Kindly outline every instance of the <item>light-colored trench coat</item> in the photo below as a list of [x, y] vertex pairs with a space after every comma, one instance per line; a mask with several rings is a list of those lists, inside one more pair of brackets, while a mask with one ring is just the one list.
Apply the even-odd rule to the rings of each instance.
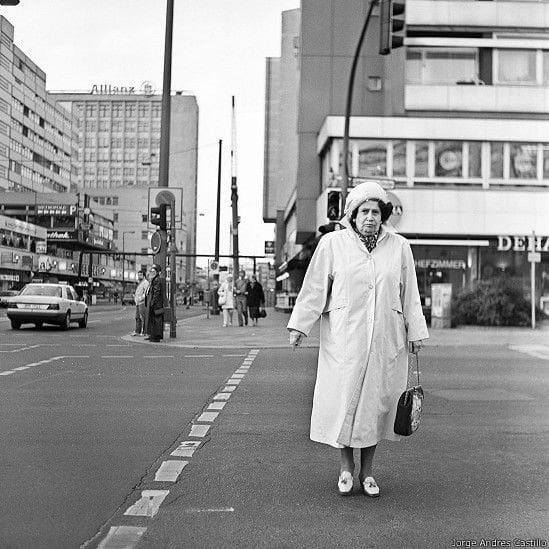
[[370, 254], [352, 228], [329, 233], [322, 237], [311, 260], [287, 327], [308, 334], [320, 315], [320, 346], [316, 384], [314, 392], [310, 435], [312, 440], [339, 448], [346, 446], [361, 448], [375, 445], [382, 439], [399, 440], [399, 436], [394, 434], [393, 427], [398, 399], [406, 387], [408, 370], [407, 342], [428, 338], [428, 334], [421, 306], [412, 252], [406, 239], [382, 226], [377, 245]]

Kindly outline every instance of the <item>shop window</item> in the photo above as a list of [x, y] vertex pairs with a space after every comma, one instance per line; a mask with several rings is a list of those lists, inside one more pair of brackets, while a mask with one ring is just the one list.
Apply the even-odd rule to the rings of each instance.
[[543, 63], [543, 83], [545, 86], [549, 85], [549, 50], [544, 50], [542, 51]]
[[462, 143], [454, 141], [437, 141], [435, 144], [435, 177], [462, 177]]
[[358, 176], [362, 177], [383, 176], [387, 176], [387, 142], [381, 141], [360, 141], [355, 144], [358, 146]]
[[481, 168], [482, 148], [482, 144], [479, 142], [469, 142], [468, 146], [469, 148], [469, 156], [468, 177], [473, 178], [478, 178], [482, 176]]
[[406, 176], [406, 162], [407, 164], [406, 155], [407, 145], [406, 141], [393, 141], [393, 176]]
[[510, 177], [521, 179], [537, 179], [537, 144], [530, 144], [512, 143], [510, 147]]
[[496, 142], [498, 143], [490, 143], [490, 177], [499, 179], [503, 178], [503, 152], [504, 148], [502, 143]]
[[536, 50], [518, 50], [506, 49], [504, 50], [497, 50], [498, 62], [498, 82], [506, 84], [536, 84]]
[[414, 175], [417, 177], [428, 177], [428, 142], [417, 141], [415, 144], [415, 162]]

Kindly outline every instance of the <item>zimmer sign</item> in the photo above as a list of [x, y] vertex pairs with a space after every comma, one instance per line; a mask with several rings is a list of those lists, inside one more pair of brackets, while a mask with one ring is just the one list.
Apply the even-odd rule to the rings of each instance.
[[514, 251], [549, 252], [549, 237], [545, 236], [512, 236], [498, 235], [497, 251]]

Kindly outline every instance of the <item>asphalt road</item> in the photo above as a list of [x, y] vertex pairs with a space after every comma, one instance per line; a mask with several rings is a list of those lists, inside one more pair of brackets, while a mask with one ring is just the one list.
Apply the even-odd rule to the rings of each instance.
[[[133, 311], [93, 311], [88, 329], [64, 332], [55, 328], [12, 330], [0, 319], [0, 372], [20, 368], [13, 374], [0, 377], [0, 483], [2, 490], [0, 513], [0, 548], [116, 547], [116, 539], [107, 536], [120, 526], [142, 536], [137, 548], [282, 547], [329, 547], [432, 548], [478, 546], [494, 539], [518, 547], [522, 540], [547, 540], [547, 396], [549, 354], [517, 352], [502, 344], [429, 346], [424, 352], [420, 370], [427, 396], [421, 430], [401, 443], [381, 443], [376, 455], [375, 472], [382, 496], [372, 501], [357, 492], [347, 499], [337, 495], [338, 451], [308, 441], [308, 425], [317, 351], [313, 349], [193, 349], [126, 341]], [[186, 463], [176, 482], [159, 480], [164, 461]], [[187, 452], [189, 439], [195, 446], [191, 456], [175, 459], [173, 452]], [[202, 414], [218, 404], [218, 412], [205, 420]], [[208, 425], [207, 432], [194, 432], [196, 426]], [[226, 403], [218, 394], [231, 394]]]

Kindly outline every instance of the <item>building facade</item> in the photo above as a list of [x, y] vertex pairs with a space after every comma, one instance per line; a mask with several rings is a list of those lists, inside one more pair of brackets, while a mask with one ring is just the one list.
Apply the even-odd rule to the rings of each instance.
[[[536, 299], [542, 306], [549, 298], [549, 31], [549, 3], [536, 1], [407, 0], [405, 46], [384, 57], [378, 54], [378, 16], [374, 12], [358, 62], [350, 127], [351, 186], [367, 179], [378, 179], [389, 191], [395, 210], [390, 222], [412, 243], [423, 303], [429, 307], [433, 282], [452, 282], [454, 292], [480, 279], [488, 279], [503, 272], [524, 279], [526, 291], [530, 268], [527, 252], [538, 252]], [[299, 76], [292, 100], [296, 105], [297, 168], [292, 189], [277, 206], [284, 219], [277, 218], [278, 257], [277, 262], [280, 293], [289, 305], [299, 288], [309, 257], [319, 236], [318, 227], [327, 224], [327, 193], [340, 188], [343, 171], [342, 151], [346, 92], [352, 59], [369, 4], [361, 0], [302, 0], [299, 41]], [[267, 93], [267, 115], [281, 95], [273, 88]]]
[[[117, 249], [136, 252], [150, 251], [148, 242], [155, 227], [148, 224], [149, 207], [148, 200], [148, 189], [159, 185], [160, 136], [161, 128], [162, 96], [154, 93], [147, 82], [139, 91], [130, 86], [115, 86], [108, 84], [94, 84], [89, 93], [56, 92], [50, 96], [79, 120], [79, 151], [78, 188], [94, 197], [98, 203], [112, 210], [116, 223], [115, 244]], [[176, 239], [179, 253], [196, 254], [197, 162], [198, 136], [198, 105], [194, 96], [176, 92], [171, 98], [169, 187], [182, 189], [182, 203], [176, 205], [182, 212]], [[193, 283], [196, 258], [187, 257], [178, 261], [178, 281]]]
[[78, 121], [51, 99], [46, 91], [46, 74], [14, 44], [14, 28], [5, 17], [0, 16], [0, 191], [35, 192], [69, 192], [76, 189], [77, 179], [77, 141]]

